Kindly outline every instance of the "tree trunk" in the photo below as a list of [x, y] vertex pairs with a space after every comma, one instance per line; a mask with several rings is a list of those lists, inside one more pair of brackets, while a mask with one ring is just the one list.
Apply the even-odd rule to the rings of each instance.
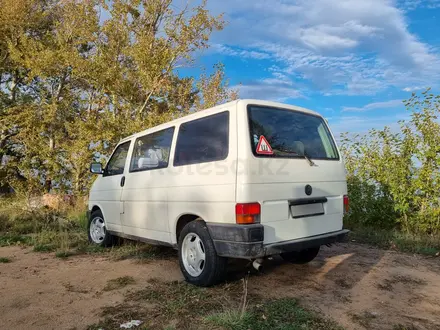
[[[52, 186], [52, 179], [50, 175], [49, 174], [46, 178], [44, 188], [47, 193], [50, 193]], [[53, 137], [51, 136], [49, 139], [49, 144], [50, 154], [51, 158], [53, 156], [53, 152], [55, 148], [55, 141]]]

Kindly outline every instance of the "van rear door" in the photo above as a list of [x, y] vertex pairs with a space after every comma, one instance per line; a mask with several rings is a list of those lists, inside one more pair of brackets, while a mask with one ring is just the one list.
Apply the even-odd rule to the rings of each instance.
[[342, 230], [343, 204], [343, 197], [346, 191], [345, 169], [334, 140], [324, 119], [315, 113], [275, 107], [248, 104], [245, 111], [246, 128], [243, 126], [239, 148], [245, 166], [237, 172], [237, 203], [256, 202], [261, 203], [261, 223], [265, 226], [264, 243], [272, 243], [312, 236]]

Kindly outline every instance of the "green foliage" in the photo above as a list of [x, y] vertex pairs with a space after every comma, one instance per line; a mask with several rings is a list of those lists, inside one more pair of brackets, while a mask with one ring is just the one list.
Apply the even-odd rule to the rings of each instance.
[[[91, 326], [87, 329], [118, 329], [121, 323], [131, 319], [143, 320], [145, 329], [232, 329], [236, 330], [289, 329], [320, 329], [324, 330], [343, 329], [335, 323], [318, 314], [303, 307], [294, 298], [266, 299], [258, 295], [251, 294], [247, 300], [247, 289], [242, 288], [242, 284], [238, 282], [229, 283], [210, 288], [201, 288], [182, 282], [166, 282], [156, 279], [150, 279], [147, 286], [138, 291], [132, 290], [128, 291], [123, 302], [117, 305], [106, 307], [101, 315], [105, 318], [97, 324]], [[120, 278], [113, 281], [125, 283], [125, 278]]]
[[47, 244], [37, 243], [36, 245], [35, 243], [33, 250], [36, 252], [51, 252], [55, 250], [56, 248], [57, 247], [53, 244]]
[[21, 244], [26, 245], [31, 243], [31, 239], [30, 237], [16, 234], [3, 234], [5, 235], [0, 234], [0, 247], [14, 245]]
[[87, 240], [86, 230], [87, 222], [85, 215], [85, 209], [79, 206], [64, 206], [57, 210], [43, 207], [41, 208], [30, 208], [26, 200], [14, 198], [5, 198], [0, 201], [0, 246], [14, 245], [21, 244], [34, 246], [34, 251], [43, 252], [51, 252], [57, 250], [62, 250], [57, 252], [72, 253], [71, 249], [82, 250], [86, 250]]
[[[184, 77], [178, 72], [179, 68], [193, 66], [195, 53], [206, 48], [212, 32], [224, 28], [223, 16], [212, 16], [206, 8], [206, 1], [178, 8], [169, 0], [115, 0], [110, 3], [101, 0], [81, 1], [35, 0], [0, 0], [0, 148], [0, 171], [0, 186], [4, 188], [8, 185], [24, 195], [38, 194], [44, 191], [72, 192], [76, 195], [86, 194], [93, 178], [87, 169], [92, 160], [102, 160], [120, 138], [172, 119], [204, 106], [210, 106], [236, 97], [236, 92], [227, 90], [222, 65], [215, 66], [213, 75], [202, 74], [199, 82], [192, 77]], [[106, 19], [100, 23], [104, 11]]]
[[176, 252], [174, 249], [167, 247], [149, 245], [144, 243], [127, 241], [119, 247], [113, 248], [112, 253], [112, 257], [117, 260], [135, 259], [141, 262], [147, 262], [151, 260], [160, 259], [167, 259], [176, 257]]
[[350, 200], [350, 211], [344, 220], [346, 226], [353, 228], [370, 226], [370, 227], [391, 229], [396, 226], [396, 220], [398, 215], [394, 209], [393, 200], [391, 196], [385, 192], [381, 191], [378, 191], [376, 184], [363, 180], [358, 176], [349, 176], [347, 179], [347, 183]]
[[255, 330], [262, 329], [289, 329], [293, 330], [298, 329], [343, 329], [332, 321], [321, 317], [312, 312], [300, 307], [295, 299], [289, 298], [284, 298], [276, 300], [269, 301], [264, 304], [255, 307], [250, 311], [243, 314], [233, 311], [228, 311], [207, 317], [207, 321], [215, 325], [230, 329], [244, 330], [251, 329]]
[[438, 118], [440, 107], [440, 96], [435, 96], [428, 90], [419, 95], [415, 94], [408, 100], [404, 101], [407, 108], [411, 113], [410, 121], [399, 121], [400, 130], [396, 132], [387, 126], [382, 130], [370, 130], [368, 134], [351, 136], [347, 134], [342, 135], [342, 151], [346, 162], [351, 209], [345, 220], [347, 225], [352, 228], [367, 226], [385, 229], [397, 228], [409, 233], [421, 233], [433, 236], [438, 235], [440, 231], [440, 124]]
[[415, 234], [407, 233], [396, 230], [388, 230], [375, 227], [358, 227], [354, 231], [350, 232], [350, 239], [360, 243], [365, 243], [385, 249], [393, 249], [404, 252], [435, 256], [440, 252], [440, 238], [437, 236], [431, 236], [424, 234]]
[[67, 259], [68, 257], [76, 255], [76, 253], [71, 251], [59, 251], [55, 253], [55, 256], [58, 258], [63, 259]]

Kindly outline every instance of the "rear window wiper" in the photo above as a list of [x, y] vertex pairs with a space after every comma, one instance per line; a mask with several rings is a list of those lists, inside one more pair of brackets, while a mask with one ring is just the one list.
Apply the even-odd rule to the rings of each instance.
[[316, 166], [316, 165], [312, 159], [304, 152], [303, 156], [308, 162], [310, 166]]
[[274, 151], [278, 151], [281, 152], [286, 153], [297, 156], [302, 157], [308, 162], [310, 166], [316, 166], [315, 162], [304, 152], [303, 154], [300, 154], [294, 151], [281, 149], [277, 149]]

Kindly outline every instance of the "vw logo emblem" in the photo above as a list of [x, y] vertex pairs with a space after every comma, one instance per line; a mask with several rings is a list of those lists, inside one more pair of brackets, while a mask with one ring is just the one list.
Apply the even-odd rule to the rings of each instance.
[[306, 195], [310, 196], [312, 193], [312, 186], [310, 185], [306, 185], [305, 187], [305, 191]]

